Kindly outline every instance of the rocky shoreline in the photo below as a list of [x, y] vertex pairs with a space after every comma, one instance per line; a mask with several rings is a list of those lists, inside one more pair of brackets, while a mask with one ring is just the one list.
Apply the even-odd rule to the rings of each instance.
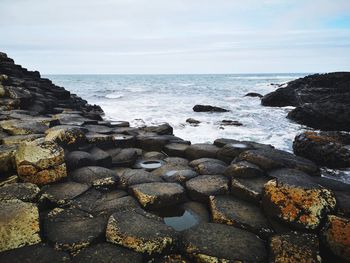
[[[167, 124], [138, 128], [130, 127], [127, 121], [104, 121], [102, 109], [55, 85], [48, 79], [41, 78], [39, 72], [29, 71], [16, 64], [5, 53], [0, 54], [0, 262], [322, 262], [348, 262], [350, 255], [350, 188], [347, 184], [321, 177], [319, 167], [323, 165], [330, 167], [349, 167], [348, 134], [339, 132], [305, 133], [296, 138], [294, 145], [297, 156], [260, 143], [219, 138], [212, 144], [193, 144], [173, 135], [173, 128]], [[205, 106], [196, 110], [225, 110]], [[266, 103], [268, 96], [261, 99]]]

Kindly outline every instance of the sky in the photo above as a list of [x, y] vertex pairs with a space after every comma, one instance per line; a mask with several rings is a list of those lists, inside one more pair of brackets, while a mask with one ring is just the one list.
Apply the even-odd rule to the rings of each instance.
[[19, 64], [45, 74], [148, 74], [235, 73], [272, 73], [350, 71], [350, 0], [185, 0], [17, 0], [0, 0], [0, 51], [5, 52]]

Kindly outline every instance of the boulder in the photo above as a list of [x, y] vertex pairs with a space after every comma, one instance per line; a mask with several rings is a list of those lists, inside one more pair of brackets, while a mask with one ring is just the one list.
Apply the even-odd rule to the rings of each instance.
[[0, 252], [25, 246], [40, 243], [41, 241], [39, 234], [40, 229], [39, 222], [39, 212], [37, 206], [31, 203], [23, 202], [17, 199], [11, 199], [13, 200], [0, 201]]
[[259, 167], [255, 165], [245, 161], [240, 161], [242, 162], [237, 162], [230, 165], [225, 169], [224, 174], [226, 176], [233, 178], [250, 178], [263, 176], [264, 172]]
[[35, 184], [27, 183], [12, 183], [0, 187], [0, 201], [6, 200], [17, 199], [26, 202], [31, 202], [35, 201], [40, 191], [40, 190]]
[[137, 252], [151, 254], [155, 254], [164, 252], [172, 248], [177, 241], [177, 236], [175, 231], [170, 227], [164, 224], [164, 222], [158, 217], [152, 214], [144, 212], [143, 210], [130, 210], [126, 211], [119, 211], [113, 214], [109, 219], [106, 232], [106, 241], [129, 248]]
[[142, 130], [147, 131], [145, 132], [155, 133], [159, 135], [172, 135], [173, 133], [173, 128], [167, 123], [162, 124], [157, 126], [150, 126], [142, 128]]
[[186, 197], [185, 189], [180, 185], [175, 183], [162, 183], [156, 182], [154, 183], [148, 183], [131, 186], [130, 190], [144, 208], [151, 209], [157, 209], [163, 207], [174, 205], [178, 204], [184, 201]]
[[190, 146], [185, 150], [186, 156], [188, 159], [193, 160], [203, 158], [216, 158], [219, 148], [214, 145], [210, 144], [194, 144]]
[[229, 110], [222, 108], [214, 106], [208, 105], [196, 105], [193, 107], [193, 111], [198, 112], [229, 112]]
[[70, 177], [76, 182], [84, 184], [87, 184], [91, 186], [104, 188], [105, 187], [111, 187], [115, 186], [119, 182], [119, 178], [117, 174], [117, 173], [112, 170], [103, 167], [93, 166], [88, 166], [81, 168], [77, 169], [70, 173]]
[[202, 175], [197, 177], [196, 177], [187, 181], [186, 186], [187, 192], [191, 199], [202, 202], [206, 202], [209, 200], [209, 196], [214, 195], [221, 195], [229, 193], [228, 180], [225, 176], [219, 175]]
[[162, 174], [161, 177], [164, 181], [172, 183], [178, 183], [183, 184], [187, 181], [199, 175], [194, 171], [190, 169], [182, 170], [177, 170], [175, 167], [174, 170], [169, 170]]
[[119, 186], [124, 189], [126, 189], [133, 185], [142, 184], [148, 183], [161, 182], [163, 181], [161, 177], [158, 176], [144, 170], [140, 169], [127, 169], [119, 175], [120, 179]]
[[249, 232], [230, 226], [220, 224], [208, 223], [202, 223], [195, 227], [184, 231], [182, 235], [182, 246], [185, 253], [195, 262], [264, 262], [267, 258], [267, 253], [264, 242], [255, 235]]

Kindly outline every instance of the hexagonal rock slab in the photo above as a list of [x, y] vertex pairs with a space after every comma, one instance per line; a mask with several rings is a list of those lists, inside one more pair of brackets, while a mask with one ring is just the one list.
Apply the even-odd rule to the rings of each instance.
[[173, 143], [165, 145], [164, 149], [165, 153], [169, 155], [169, 156], [182, 157], [186, 157], [186, 150], [189, 146], [190, 145], [179, 143]]
[[0, 145], [0, 173], [2, 174], [6, 174], [11, 172], [15, 170], [15, 154], [17, 147], [13, 145], [10, 146]]
[[176, 232], [170, 227], [164, 224], [164, 222], [158, 217], [140, 210], [134, 211], [120, 211], [112, 215], [109, 219], [106, 232], [106, 241], [126, 247], [138, 252], [151, 254], [160, 253], [172, 248], [177, 239]]
[[155, 182], [157, 183], [150, 183], [135, 185], [130, 188], [130, 189], [133, 194], [144, 208], [151, 209], [157, 209], [163, 207], [174, 205], [180, 203], [184, 201], [186, 197], [185, 189], [181, 185], [174, 183], [161, 183]]
[[189, 165], [192, 167], [200, 174], [204, 175], [208, 175], [223, 174], [226, 169], [227, 165], [227, 164], [217, 159], [206, 158], [203, 158], [192, 161]]
[[20, 145], [17, 151], [15, 156], [17, 168], [17, 172], [20, 178], [21, 179], [26, 182], [30, 182], [35, 184], [42, 185], [54, 182], [63, 178], [67, 176], [65, 163], [64, 162], [64, 153], [63, 149], [54, 142], [44, 141], [43, 139], [39, 139], [34, 141], [23, 144]]
[[90, 151], [90, 153], [96, 164], [98, 166], [106, 167], [107, 168], [111, 166], [112, 162], [112, 157], [105, 151], [97, 147], [93, 147]]
[[298, 232], [291, 232], [284, 234], [280, 235], [276, 235], [271, 238], [269, 242], [269, 252], [270, 250], [269, 262], [275, 262], [273, 263], [282, 262], [311, 262], [315, 263], [317, 262], [321, 262], [321, 258], [319, 254], [319, 242], [317, 236], [314, 234], [310, 234]]
[[103, 167], [95, 166], [89, 166], [77, 169], [70, 173], [71, 178], [75, 181], [81, 183], [87, 184], [91, 186], [98, 187], [110, 187], [114, 186], [119, 182], [119, 178], [117, 174], [117, 173], [112, 170]]
[[327, 219], [326, 224], [322, 231], [321, 236], [323, 242], [333, 253], [341, 258], [346, 261], [350, 259], [350, 220], [349, 218], [334, 216], [336, 215], [329, 215]]
[[45, 131], [46, 136], [45, 139], [47, 141], [54, 141], [60, 145], [67, 147], [68, 146], [77, 145], [77, 146], [81, 145], [87, 141], [85, 134], [87, 130], [83, 128], [78, 126], [60, 125], [51, 128]]
[[221, 148], [219, 150], [217, 154], [218, 158], [219, 159], [227, 163], [231, 163], [233, 159], [237, 157], [243, 152], [249, 150], [254, 149], [251, 145], [237, 141], [236, 143], [230, 143], [226, 144]]
[[115, 166], [124, 166], [128, 167], [133, 165], [136, 161], [138, 156], [138, 152], [137, 149], [133, 148], [125, 148], [127, 149], [115, 148], [117, 149], [113, 149], [106, 152], [111, 155], [112, 159], [112, 165]]
[[188, 159], [193, 160], [203, 158], [216, 158], [219, 148], [217, 146], [210, 144], [193, 144], [187, 148], [185, 152]]
[[189, 195], [191, 199], [203, 202], [207, 202], [209, 200], [209, 196], [214, 195], [218, 195], [227, 194], [229, 191], [228, 183], [229, 181], [225, 176], [219, 175], [203, 175], [194, 178], [186, 182], [186, 188]]
[[66, 250], [72, 252], [76, 251], [89, 245], [104, 235], [106, 224], [106, 220], [98, 217], [94, 217], [90, 214], [76, 209], [66, 209], [56, 208], [51, 211], [45, 216], [43, 224], [45, 234], [49, 242], [53, 243], [55, 248], [61, 250]]
[[101, 243], [89, 247], [82, 250], [75, 256], [73, 258], [72, 262], [75, 263], [97, 262], [106, 263], [141, 263], [143, 262], [142, 258], [142, 254], [133, 251], [122, 247], [107, 243]]
[[65, 159], [67, 167], [68, 170], [72, 170], [77, 169], [82, 167], [87, 166], [95, 165], [95, 161], [93, 157], [90, 153], [82, 151], [73, 151], [66, 154]]
[[69, 254], [64, 252], [55, 250], [46, 244], [39, 244], [37, 245], [27, 246], [20, 248], [7, 251], [0, 254], [0, 262], [13, 263], [27, 262], [46, 263], [67, 263], [71, 262]]
[[182, 170], [178, 170], [175, 168], [172, 170], [170, 170], [164, 173], [161, 177], [163, 180], [167, 182], [178, 183], [182, 184], [191, 179], [199, 175], [194, 171], [190, 169]]
[[232, 178], [231, 183], [231, 194], [243, 200], [244, 200], [258, 204], [260, 204], [263, 192], [264, 186], [271, 178], [263, 176], [259, 177], [253, 178]]
[[224, 173], [225, 176], [237, 178], [249, 178], [262, 176], [265, 173], [258, 166], [250, 163], [248, 162], [243, 161], [235, 163], [234, 163], [228, 166]]
[[267, 258], [267, 254], [264, 242], [255, 235], [249, 232], [230, 226], [220, 224], [208, 223], [203, 223], [195, 227], [184, 231], [182, 235], [182, 245], [184, 252], [192, 258], [196, 262], [264, 262]]
[[0, 252], [25, 246], [40, 243], [41, 241], [39, 234], [40, 229], [39, 222], [39, 212], [37, 206], [31, 203], [26, 203], [16, 199], [0, 202]]
[[230, 225], [247, 230], [256, 234], [263, 238], [267, 238], [274, 233], [266, 218], [259, 207], [249, 203], [230, 196], [211, 196], [210, 199], [209, 204], [213, 221], [215, 223], [220, 223]]
[[126, 189], [131, 186], [138, 184], [150, 183], [159, 182], [163, 182], [163, 180], [158, 176], [154, 175], [151, 173], [141, 169], [128, 169], [126, 170], [120, 174], [120, 182], [119, 184], [121, 188]]
[[43, 134], [30, 134], [28, 135], [22, 135], [10, 136], [2, 139], [2, 143], [5, 145], [12, 145], [19, 144], [25, 142], [29, 142], [35, 140], [44, 136]]
[[41, 122], [28, 120], [22, 121], [24, 120], [6, 120], [4, 121], [0, 121], [0, 127], [2, 127], [4, 131], [12, 135], [17, 135], [38, 134], [44, 134], [45, 132], [48, 128], [49, 127]]
[[[336, 204], [336, 200], [334, 194], [330, 190], [323, 188], [311, 180], [309, 176], [301, 172], [297, 176], [294, 169], [290, 174], [287, 169], [282, 169], [275, 173], [277, 178], [266, 183], [264, 187], [264, 192], [262, 200], [264, 209], [268, 216], [277, 218], [288, 224], [301, 229], [316, 229], [327, 214], [334, 210]], [[289, 175], [294, 174], [294, 176]]]
[[40, 191], [40, 190], [35, 184], [27, 183], [10, 183], [12, 184], [5, 185], [1, 187], [0, 188], [0, 201], [14, 199], [18, 199], [25, 202], [29, 202], [34, 201], [38, 195]]

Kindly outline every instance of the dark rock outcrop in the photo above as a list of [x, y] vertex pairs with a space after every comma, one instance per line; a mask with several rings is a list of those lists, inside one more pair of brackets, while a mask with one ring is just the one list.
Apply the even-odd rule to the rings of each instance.
[[208, 105], [196, 105], [193, 107], [193, 111], [198, 112], [229, 112], [229, 110], [219, 107]]

